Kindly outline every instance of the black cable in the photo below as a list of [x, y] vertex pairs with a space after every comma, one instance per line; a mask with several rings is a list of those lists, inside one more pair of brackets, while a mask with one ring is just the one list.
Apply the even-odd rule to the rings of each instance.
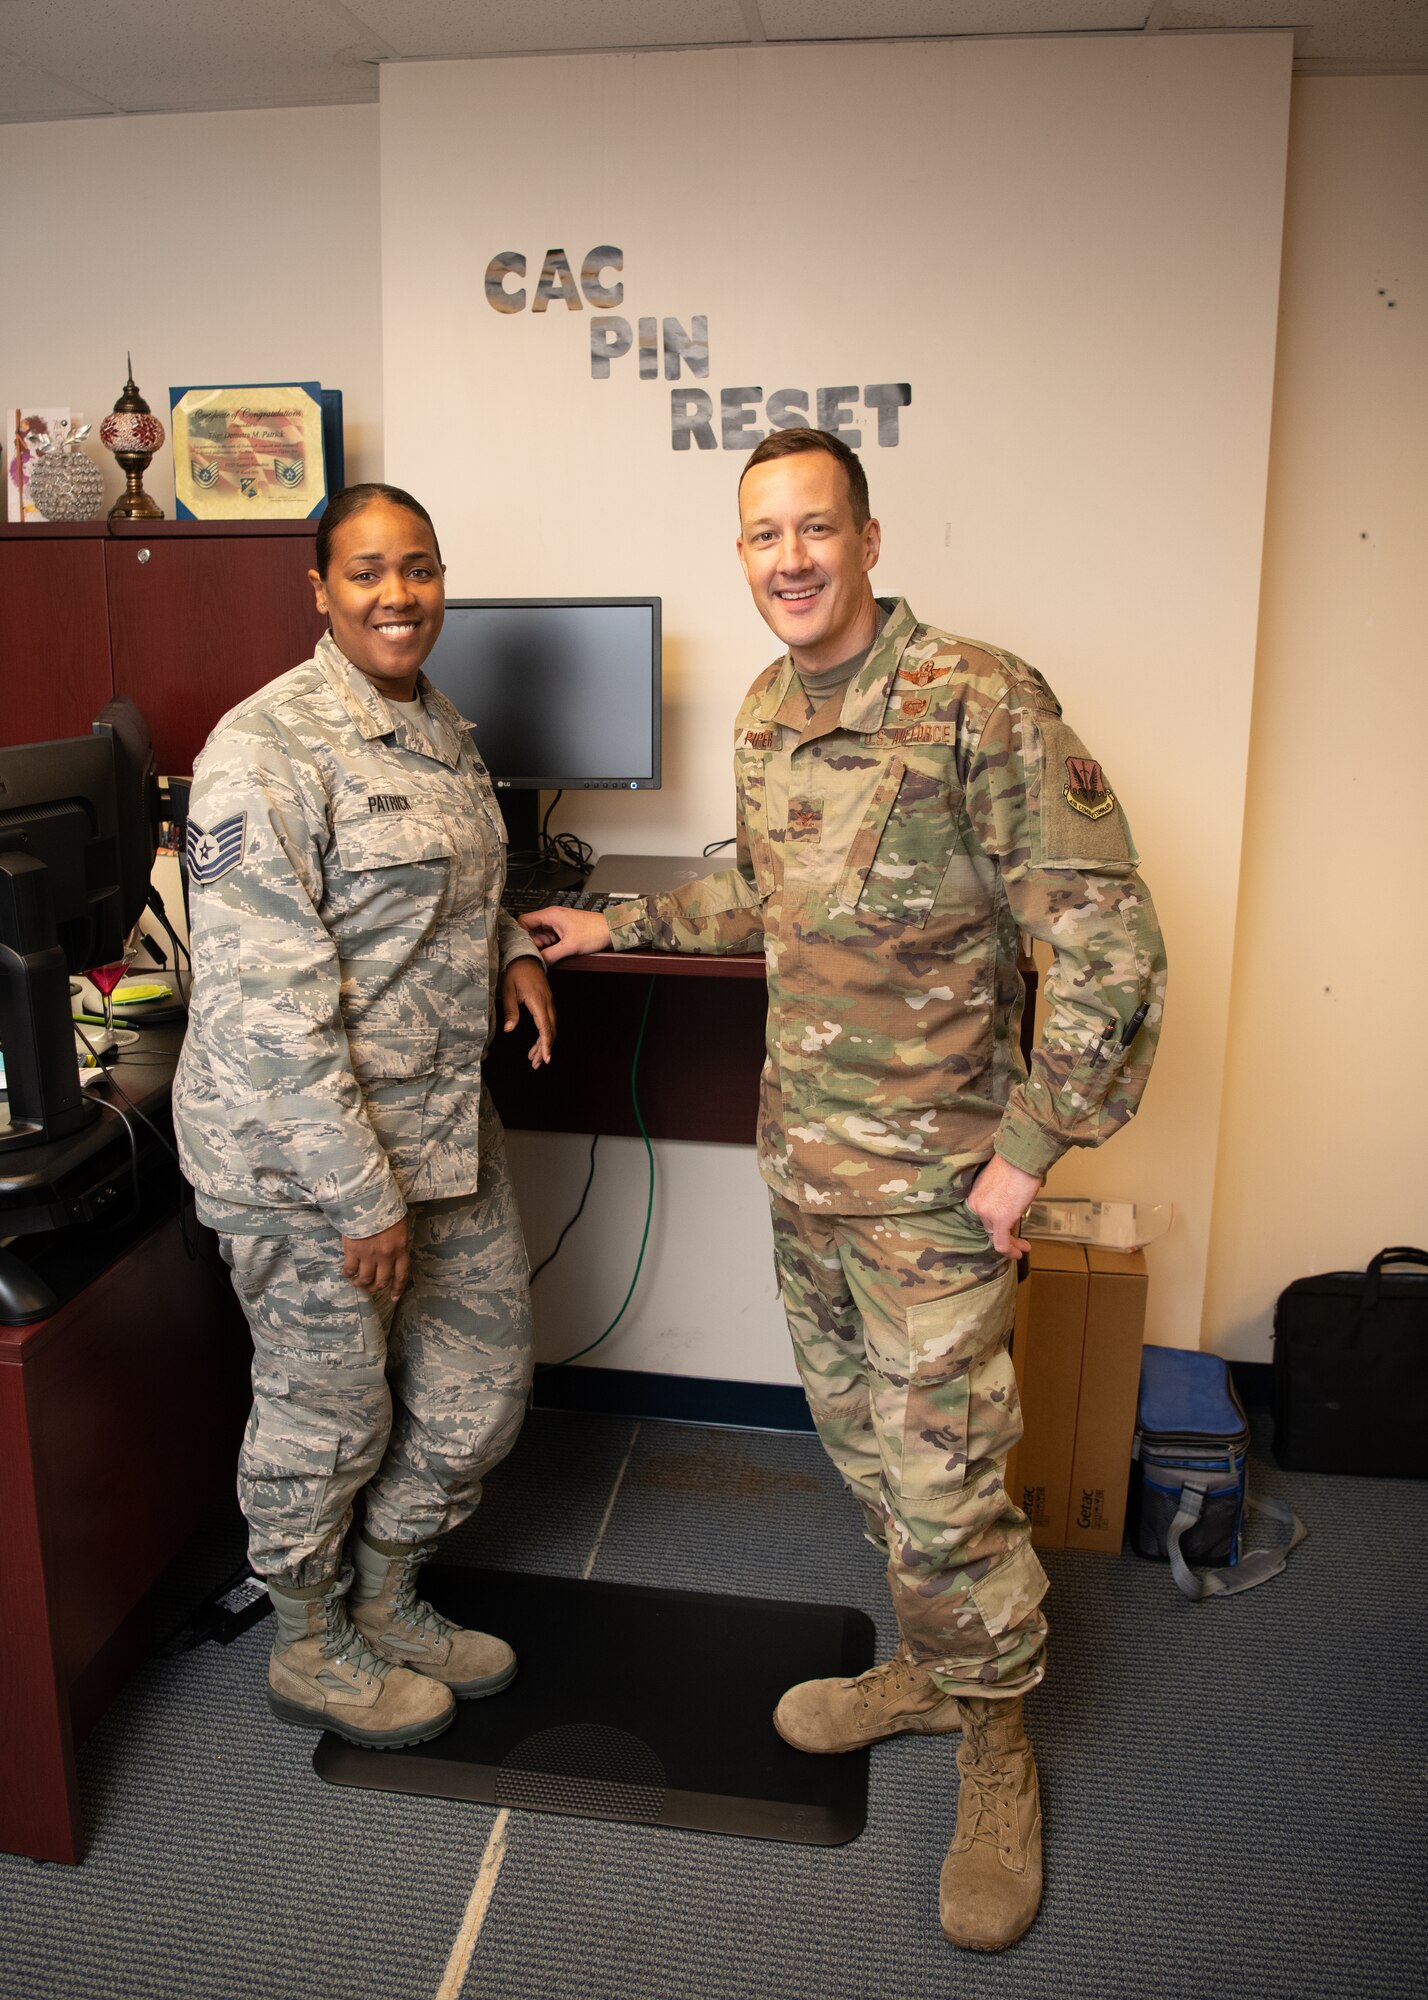
[[655, 1161], [652, 1146], [639, 1103], [637, 1088], [638, 1066], [657, 980], [650, 977], [630, 1071], [630, 1095], [636, 1123], [647, 1154], [648, 1166], [648, 1191], [643, 1233], [634, 1272], [624, 1299], [616, 1315], [603, 1332], [585, 1346], [555, 1362], [536, 1364], [539, 1370], [562, 1368], [590, 1353], [607, 1339], [623, 1318], [632, 1298], [642, 1269], [650, 1233], [655, 1187]]
[[709, 843], [702, 850], [702, 855], [708, 857], [735, 843], [737, 836], [730, 836], [723, 839]]
[[530, 1273], [528, 1282], [532, 1285], [540, 1274], [557, 1256], [568, 1234], [583, 1213], [593, 1180], [595, 1168], [595, 1156], [600, 1134], [592, 1136], [587, 1175], [578, 1206], [562, 1229], [552, 1250]]
[[138, 1219], [142, 1209], [142, 1191], [139, 1172], [138, 1146], [132, 1120], [118, 1107], [97, 1096], [94, 1100], [96, 1107], [118, 1117], [125, 1128], [129, 1141], [131, 1161], [131, 1177], [133, 1189], [133, 1202], [128, 1215], [110, 1219], [113, 1226], [120, 1226]]

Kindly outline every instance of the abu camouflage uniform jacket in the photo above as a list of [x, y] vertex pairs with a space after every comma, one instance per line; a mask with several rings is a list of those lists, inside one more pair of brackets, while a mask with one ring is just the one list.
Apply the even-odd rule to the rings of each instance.
[[[647, 944], [691, 952], [766, 951], [769, 1009], [758, 1140], [763, 1178], [798, 1206], [836, 1213], [892, 1212], [957, 1203], [992, 1150], [1039, 1176], [1070, 1146], [1098, 1144], [1132, 1116], [1144, 1087], [1161, 1017], [1165, 970], [1162, 942], [1123, 814], [1041, 676], [1012, 655], [925, 627], [898, 601], [860, 672], [815, 710], [787, 655], [755, 681], [735, 724], [738, 866], [669, 894], [607, 911], [616, 948]], [[1017, 968], [1019, 930], [1054, 947], [1044, 1038], [1027, 1073], [1018, 1042], [1024, 989]]]
[[477, 1186], [481, 1070], [500, 972], [514, 956], [539, 954], [499, 901], [505, 874], [504, 829], [486, 772], [457, 709], [419, 676], [431, 739], [394, 712], [327, 635], [309, 660], [230, 711], [217, 725], [197, 763], [188, 824], [194, 981], [190, 1018], [175, 1084], [174, 1113], [184, 1169], [217, 1227], [272, 1227], [271, 1210], [318, 1209], [343, 1236], [372, 1236], [401, 1218], [409, 1201], [473, 1194]]

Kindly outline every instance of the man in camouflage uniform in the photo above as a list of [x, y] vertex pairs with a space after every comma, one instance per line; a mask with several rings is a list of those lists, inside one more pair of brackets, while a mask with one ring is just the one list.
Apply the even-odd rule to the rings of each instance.
[[[503, 1641], [452, 1627], [414, 1594], [414, 1573], [431, 1540], [473, 1511], [484, 1474], [507, 1453], [520, 1427], [532, 1367], [527, 1265], [498, 1123], [480, 1077], [500, 990], [506, 1027], [526, 1003], [541, 1028], [535, 1057], [548, 1056], [553, 1019], [535, 946], [500, 906], [505, 836], [492, 790], [463, 718], [422, 676], [352, 663], [386, 641], [341, 623], [337, 578], [326, 578], [335, 627], [308, 661], [232, 710], [216, 727], [196, 767], [188, 834], [195, 989], [173, 1100], [182, 1159], [203, 1220], [217, 1231], [254, 1338], [254, 1398], [238, 1479], [254, 1567], [268, 1582], [280, 1620], [269, 1677], [269, 1703], [279, 1717], [380, 1747], [425, 1739], [454, 1718], [454, 1696], [492, 1693], [515, 1675], [515, 1658]], [[440, 568], [433, 535], [421, 570], [405, 556], [368, 596], [404, 645], [414, 630], [430, 649], [441, 623]], [[430, 524], [378, 498], [344, 524], [363, 549], [422, 547]], [[344, 1543], [359, 1490], [365, 1514], [344, 1569]]]
[[[860, 463], [837, 438], [808, 430], [775, 432], [751, 455], [740, 485], [740, 559], [761, 615], [790, 649], [757, 679], [736, 720], [737, 868], [598, 916], [551, 909], [529, 920], [553, 961], [568, 951], [640, 945], [715, 953], [765, 949], [770, 997], [757, 1155], [771, 1192], [777, 1273], [802, 1377], [820, 1435], [884, 1552], [902, 1643], [894, 1660], [852, 1681], [809, 1682], [786, 1693], [774, 1718], [786, 1740], [812, 1752], [844, 1751], [894, 1733], [962, 1732], [957, 1828], [942, 1874], [942, 1927], [956, 1944], [993, 1950], [1015, 1941], [1034, 1918], [1041, 1891], [1040, 1800], [1020, 1699], [1043, 1678], [1045, 1575], [1002, 1480], [1021, 1423], [1009, 1354], [1019, 1220], [1050, 1166], [1069, 1146], [1098, 1144], [1131, 1117], [1144, 1086], [1163, 1006], [1164, 952], [1123, 814], [1041, 676], [1014, 656], [922, 625], [905, 602], [877, 603], [868, 580], [880, 546]], [[1053, 946], [1045, 1035], [1027, 1074], [1020, 1048], [1019, 932]]]

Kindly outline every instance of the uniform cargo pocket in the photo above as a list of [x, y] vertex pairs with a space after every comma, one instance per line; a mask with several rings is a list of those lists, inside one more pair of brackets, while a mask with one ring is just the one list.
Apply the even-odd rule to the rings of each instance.
[[986, 1455], [987, 1411], [1002, 1412], [1009, 1427], [1018, 1423], [1011, 1368], [1002, 1346], [1014, 1312], [1015, 1268], [1009, 1263], [996, 1276], [968, 1290], [931, 1300], [908, 1310], [900, 1352], [888, 1351], [890, 1328], [868, 1329], [868, 1350], [872, 1371], [874, 1417], [889, 1479], [908, 1517], [938, 1518], [955, 1505], [964, 1488], [973, 1445], [979, 1458]]
[[285, 1536], [302, 1537], [312, 1533], [318, 1521], [329, 1482], [336, 1470], [343, 1436], [337, 1421], [301, 1407], [284, 1395], [273, 1395], [257, 1389], [240, 1457], [239, 1481], [244, 1510], [251, 1520], [260, 1521], [269, 1537], [276, 1528]]

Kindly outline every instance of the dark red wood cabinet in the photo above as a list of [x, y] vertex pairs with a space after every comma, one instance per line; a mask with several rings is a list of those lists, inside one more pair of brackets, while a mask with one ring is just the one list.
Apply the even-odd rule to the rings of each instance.
[[314, 562], [315, 528], [309, 523], [102, 522], [0, 526], [0, 600], [8, 606], [0, 644], [0, 742], [12, 744], [87, 732], [94, 716], [113, 693], [131, 696], [149, 722], [159, 769], [166, 774], [187, 774], [215, 721], [236, 702], [310, 655], [326, 624], [316, 610], [308, 573]]

